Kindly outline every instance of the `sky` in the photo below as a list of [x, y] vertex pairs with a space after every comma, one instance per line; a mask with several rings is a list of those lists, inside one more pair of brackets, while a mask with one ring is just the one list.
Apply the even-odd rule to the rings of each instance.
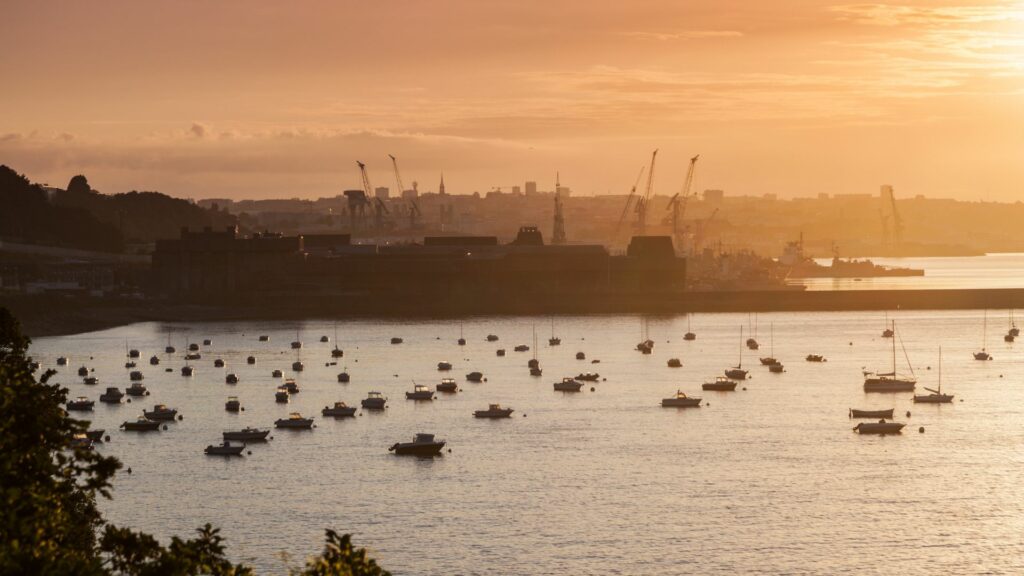
[[397, 187], [388, 153], [397, 156], [406, 187], [417, 180], [421, 191], [435, 190], [442, 171], [449, 193], [485, 192], [534, 180], [541, 189], [553, 189], [556, 171], [575, 194], [627, 193], [656, 147], [655, 194], [679, 192], [690, 157], [699, 153], [694, 188], [720, 188], [733, 195], [811, 196], [820, 193], [877, 193], [880, 184], [893, 184], [897, 194], [1007, 201], [1024, 199], [1024, 1], [928, 1], [852, 4], [811, 0], [578, 0], [375, 0], [145, 0], [11, 0], [0, 11], [0, 161], [36, 181], [62, 187], [80, 172], [100, 191], [156, 190], [184, 198], [315, 198], [362, 186], [356, 160], [366, 162], [372, 186]]

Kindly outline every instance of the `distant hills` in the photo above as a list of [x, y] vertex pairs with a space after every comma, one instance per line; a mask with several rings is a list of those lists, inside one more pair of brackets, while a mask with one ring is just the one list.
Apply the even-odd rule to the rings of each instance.
[[83, 175], [73, 177], [65, 190], [48, 188], [32, 183], [24, 176], [7, 166], [0, 166], [0, 238], [10, 241], [107, 252], [121, 252], [129, 243], [149, 243], [158, 239], [177, 238], [182, 227], [224, 227], [236, 224], [236, 217], [227, 213], [208, 209], [156, 192], [132, 192], [107, 195], [92, 189]]

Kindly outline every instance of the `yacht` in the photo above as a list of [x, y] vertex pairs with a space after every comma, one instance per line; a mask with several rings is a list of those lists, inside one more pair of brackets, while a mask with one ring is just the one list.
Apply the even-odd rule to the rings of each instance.
[[158, 404], [150, 411], [144, 411], [144, 416], [150, 420], [159, 421], [173, 421], [177, 415], [178, 411], [163, 404]]
[[80, 396], [73, 400], [67, 402], [66, 408], [70, 411], [89, 411], [93, 410], [95, 402], [84, 396]]
[[269, 429], [263, 430], [251, 427], [247, 427], [237, 431], [224, 431], [222, 435], [225, 441], [231, 441], [256, 442], [265, 441], [270, 431]]
[[774, 373], [781, 373], [785, 371], [784, 365], [780, 362], [776, 361], [775, 363], [768, 365], [769, 372]]
[[548, 341], [550, 346], [557, 346], [561, 344], [561, 338], [555, 336], [554, 329], [554, 321], [552, 318], [551, 325], [551, 336]]
[[412, 400], [433, 400], [434, 392], [430, 390], [426, 386], [418, 384], [414, 384], [414, 390], [410, 392], [408, 390], [405, 394], [407, 399]]
[[279, 428], [300, 429], [311, 429], [313, 425], [313, 418], [303, 418], [300, 413], [294, 412], [289, 414], [289, 417], [284, 419], [279, 419], [275, 421], [275, 427]]
[[161, 422], [149, 419], [143, 416], [134, 421], [124, 421], [120, 427], [127, 431], [159, 431], [160, 423]]
[[693, 398], [689, 397], [684, 393], [677, 390], [675, 396], [662, 399], [661, 403], [662, 407], [699, 407], [702, 400], [701, 398]]
[[691, 318], [692, 314], [687, 314], [687, 331], [684, 335], [683, 339], [686, 341], [691, 341], [696, 340], [696, 335], [691, 329]]
[[148, 391], [146, 386], [140, 382], [133, 382], [129, 387], [125, 389], [126, 394], [130, 396], [135, 396], [135, 397], [148, 395]]
[[440, 384], [436, 385], [436, 391], [439, 392], [454, 393], [458, 391], [458, 386], [454, 378], [443, 378]]
[[325, 417], [331, 416], [332, 417], [351, 417], [355, 416], [357, 408], [353, 406], [348, 406], [345, 402], [339, 401], [334, 403], [334, 405], [330, 407], [324, 407], [321, 414]]
[[240, 402], [237, 396], [230, 396], [225, 404], [225, 410], [229, 412], [239, 412], [241, 408]]
[[371, 391], [366, 398], [361, 401], [361, 405], [364, 409], [371, 410], [381, 410], [385, 409], [387, 399], [379, 392], [375, 391]]
[[896, 343], [899, 338], [896, 334], [895, 329], [895, 322], [892, 322], [891, 327], [895, 335], [891, 338], [891, 355], [892, 361], [891, 368], [891, 372], [883, 373], [864, 372], [865, 379], [863, 387], [865, 392], [893, 392], [912, 391], [915, 389], [917, 381], [913, 374], [912, 366], [907, 362], [911, 372], [911, 376], [899, 375], [896, 370]]
[[557, 382], [553, 384], [553, 389], [556, 391], [571, 392], [579, 392], [584, 384], [571, 377], [563, 378], [561, 382]]
[[232, 444], [226, 441], [218, 445], [208, 445], [203, 452], [208, 455], [231, 456], [241, 456], [245, 448], [245, 444]]
[[737, 382], [728, 378], [719, 376], [713, 382], [706, 382], [702, 384], [702, 389], [712, 391], [734, 391], [737, 385]]
[[759, 359], [761, 364], [765, 366], [771, 366], [775, 364], [778, 364], [778, 360], [774, 356], [774, 324], [772, 321], [770, 329], [770, 355], [767, 357], [762, 357]]
[[479, 418], [487, 418], [491, 419], [504, 418], [509, 418], [514, 410], [510, 408], [503, 408], [498, 404], [490, 404], [488, 409], [474, 411], [474, 417]]
[[124, 394], [118, 387], [108, 387], [104, 393], [100, 395], [99, 400], [102, 402], [112, 404], [119, 404], [124, 396]]
[[412, 442], [402, 443], [397, 443], [388, 448], [389, 452], [395, 452], [396, 455], [434, 456], [439, 455], [446, 443], [444, 440], [436, 440], [434, 434], [417, 433]]
[[953, 403], [954, 395], [942, 393], [941, 388], [942, 378], [942, 366], [941, 347], [939, 351], [938, 378], [938, 385], [936, 389], [924, 388], [930, 393], [926, 395], [913, 395], [913, 403], [930, 403], [934, 404], [945, 403]]

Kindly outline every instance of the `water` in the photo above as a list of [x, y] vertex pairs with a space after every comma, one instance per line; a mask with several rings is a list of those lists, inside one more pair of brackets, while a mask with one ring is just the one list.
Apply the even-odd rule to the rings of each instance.
[[[970, 355], [982, 341], [982, 311], [898, 312], [898, 327], [922, 384], [933, 388], [939, 344], [944, 354], [943, 390], [957, 394], [953, 406], [912, 405], [909, 395], [863, 394], [861, 370], [887, 368], [891, 344], [880, 337], [884, 318], [878, 313], [761, 314], [757, 319], [760, 352], [743, 351], [753, 377], [733, 393], [700, 393], [700, 383], [739, 361], [739, 328], [751, 319], [745, 314], [698, 314], [691, 321], [698, 340], [684, 342], [685, 316], [650, 318], [654, 353], [645, 357], [632, 349], [640, 337], [640, 321], [635, 315], [557, 318], [561, 347], [547, 347], [548, 318], [478, 318], [465, 321], [466, 346], [458, 347], [458, 323], [365, 321], [340, 323], [339, 338], [346, 355], [335, 368], [326, 366], [333, 343], [318, 343], [320, 335], [334, 336], [332, 321], [289, 323], [138, 324], [95, 333], [35, 340], [31, 352], [49, 368], [62, 353], [72, 359], [56, 380], [95, 399], [106, 385], [128, 386], [124, 341], [143, 352], [139, 365], [153, 394], [141, 403], [95, 407], [95, 426], [106, 428], [113, 440], [100, 448], [134, 470], [117, 476], [113, 500], [102, 504], [109, 520], [169, 539], [209, 522], [221, 527], [233, 557], [275, 574], [321, 550], [323, 528], [348, 532], [395, 574], [916, 573], [1021, 573], [1024, 567], [1024, 483], [1020, 482], [1024, 440], [1024, 342], [1005, 345], [1006, 312], [989, 312], [987, 343], [995, 361], [975, 362]], [[316, 416], [318, 428], [305, 432], [274, 430], [272, 442], [251, 446], [252, 456], [228, 460], [201, 453], [225, 429], [269, 425], [292, 410]], [[861, 437], [851, 431], [849, 408], [912, 410], [905, 433], [897, 437]], [[158, 433], [141, 434], [118, 431], [117, 425], [158, 401], [179, 408], [185, 419]], [[432, 461], [391, 456], [386, 448], [422, 430], [447, 439], [452, 452]], [[391, 397], [387, 412], [338, 421], [321, 419], [319, 409], [339, 399], [355, 404], [372, 389]], [[442, 378], [435, 364], [449, 359], [463, 391], [425, 404], [404, 400], [414, 381], [432, 386]], [[578, 394], [555, 393], [551, 382], [592, 369], [607, 378]], [[212, 339], [192, 379], [179, 376], [186, 340]], [[303, 390], [287, 405], [274, 403], [274, 367], [296, 378]], [[658, 402], [678, 389], [704, 397], [711, 405], [689, 410], [662, 409]], [[513, 353], [514, 344], [531, 344], [536, 323], [543, 378], [530, 378], [525, 364], [533, 353]], [[496, 401], [517, 410], [510, 420], [476, 420], [470, 414]], [[786, 364], [786, 374], [769, 374], [754, 357], [768, 354], [772, 322], [776, 356]], [[304, 373], [290, 373], [296, 329], [302, 334]], [[85, 387], [74, 372], [82, 363], [94, 368], [101, 385]], [[246, 410], [237, 416], [222, 409], [228, 395], [238, 395]], [[475, 385], [462, 379], [470, 370], [482, 370], [489, 381]], [[162, 353], [169, 330], [178, 352], [173, 359]], [[811, 352], [826, 355], [826, 364], [802, 361]], [[335, 375], [347, 367], [352, 383], [338, 384]], [[681, 357], [684, 368], [666, 368], [669, 357]], [[238, 373], [240, 384], [224, 384], [226, 372]], [[163, 359], [158, 368], [147, 365], [154, 351]], [[483, 341], [489, 332], [502, 337], [496, 344]], [[389, 345], [390, 336], [403, 336], [405, 344]], [[249, 353], [258, 356], [257, 366], [244, 364]], [[227, 368], [214, 369], [214, 358], [224, 358]]]
[[[925, 269], [925, 276], [907, 277], [843, 278], [820, 278], [792, 279], [793, 284], [805, 284], [808, 290], [871, 290], [894, 289], [964, 289], [987, 288], [1024, 288], [1024, 276], [1020, 272], [1024, 267], [1024, 253], [995, 253], [982, 256], [958, 257], [870, 258], [874, 263], [885, 266]], [[831, 259], [817, 259], [818, 264], [831, 266]]]

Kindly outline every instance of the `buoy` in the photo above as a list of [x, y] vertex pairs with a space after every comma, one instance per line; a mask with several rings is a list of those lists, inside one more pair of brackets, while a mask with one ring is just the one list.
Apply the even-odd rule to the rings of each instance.
[[710, 406], [710, 404], [711, 403], [707, 402], [706, 401], [705, 406]]
[[745, 391], [748, 389], [745, 387], [743, 387], [742, 390]]
[[126, 470], [126, 471], [128, 474], [132, 474], [132, 468], [130, 467], [129, 466]]
[[451, 453], [452, 452], [451, 448], [449, 448], [448, 451], [448, 453]]
[[178, 414], [180, 415], [178, 415], [178, 420], [181, 421], [183, 420], [183, 415]]
[[270, 436], [270, 439], [273, 440], [274, 438], [274, 436]]
[[592, 392], [594, 392], [595, 391], [595, 387], [591, 387], [590, 390]]
[[853, 343], [851, 340], [849, 343], [850, 347], [851, 345], [852, 347]]
[[105, 441], [108, 442], [110, 441], [110, 436], [108, 435], [105, 436]]
[[150, 392], [147, 390], [145, 393], [146, 396], [150, 395]]
[[911, 417], [911, 412], [908, 410], [906, 413], [906, 417], [909, 418]]
[[245, 408], [243, 407], [240, 408], [241, 411], [245, 411]]
[[602, 381], [606, 381], [608, 379], [606, 377], [602, 379]]
[[251, 450], [246, 453], [251, 456], [252, 454]]
[[486, 378], [484, 378], [484, 382], [486, 382], [489, 380]]
[[524, 418], [528, 416], [527, 415], [526, 413], [523, 413], [523, 416]]
[[960, 400], [961, 403], [964, 401], [962, 397]]
[[131, 399], [129, 397], [126, 401], [126, 403], [131, 403]]
[[919, 427], [919, 433], [923, 433], [925, 432], [925, 428], [922, 426], [923, 427]]

